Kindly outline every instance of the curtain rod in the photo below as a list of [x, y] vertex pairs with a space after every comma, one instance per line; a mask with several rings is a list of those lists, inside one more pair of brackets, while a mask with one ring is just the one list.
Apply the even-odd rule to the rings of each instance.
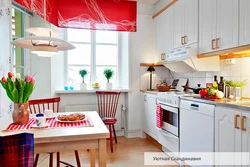
[[13, 1], [12, 3], [12, 7], [15, 9], [20, 11], [21, 12], [26, 14], [31, 17], [33, 16], [33, 13], [20, 5], [17, 3]]

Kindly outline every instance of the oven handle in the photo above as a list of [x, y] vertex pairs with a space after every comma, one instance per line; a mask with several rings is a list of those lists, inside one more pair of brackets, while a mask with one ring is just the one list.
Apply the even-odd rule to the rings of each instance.
[[161, 106], [161, 108], [170, 112], [178, 114], [178, 109], [174, 107], [164, 105], [163, 103]]
[[169, 137], [172, 138], [176, 138], [174, 139], [179, 138], [170, 133], [165, 130], [161, 129], [160, 130], [163, 136]]

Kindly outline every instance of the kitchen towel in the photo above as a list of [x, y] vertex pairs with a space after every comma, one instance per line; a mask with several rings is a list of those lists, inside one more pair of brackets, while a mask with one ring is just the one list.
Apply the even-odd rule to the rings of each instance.
[[156, 125], [158, 128], [162, 128], [163, 124], [163, 112], [160, 104], [158, 104], [156, 110]]
[[[83, 121], [73, 122], [66, 123], [62, 122], [58, 122], [55, 118], [46, 119], [46, 124], [47, 122], [48, 126], [47, 128], [58, 128], [75, 127], [89, 127], [94, 126], [92, 122], [91, 120], [90, 122], [90, 118], [86, 117]], [[6, 130], [24, 130], [31, 129], [32, 127], [35, 123], [35, 119], [33, 118], [31, 118], [27, 124], [22, 125], [18, 125], [13, 123], [8, 126]]]

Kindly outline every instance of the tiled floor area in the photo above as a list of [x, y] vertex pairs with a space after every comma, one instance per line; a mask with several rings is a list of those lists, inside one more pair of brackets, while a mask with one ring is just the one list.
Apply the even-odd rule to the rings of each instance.
[[[155, 146], [151, 143], [149, 142], [145, 139], [138, 138], [134, 138], [128, 139], [124, 137], [118, 137], [118, 142], [116, 145], [114, 142], [114, 151], [112, 154], [110, 151], [108, 143], [107, 146], [108, 150], [107, 157], [107, 166], [110, 167], [144, 167], [144, 152], [157, 152], [161, 151]], [[71, 164], [76, 166], [76, 163], [74, 155], [74, 151], [69, 151], [71, 152], [62, 152], [61, 155], [61, 159], [64, 161], [71, 163]], [[81, 159], [81, 166], [85, 167], [89, 166], [89, 153], [85, 150], [79, 150], [80, 155]], [[42, 154], [44, 155], [40, 155], [38, 167], [47, 167], [49, 161], [48, 154]], [[56, 159], [54, 159], [54, 166], [56, 166]], [[97, 154], [96, 160], [97, 160], [98, 156]], [[96, 162], [96, 166], [97, 166], [98, 163]], [[61, 166], [64, 167], [63, 163]], [[54, 154], [55, 158], [56, 154]]]

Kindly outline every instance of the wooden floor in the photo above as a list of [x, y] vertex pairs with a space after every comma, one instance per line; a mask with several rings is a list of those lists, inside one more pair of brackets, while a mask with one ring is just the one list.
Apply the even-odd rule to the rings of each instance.
[[[108, 150], [107, 157], [107, 166], [110, 167], [144, 167], [144, 152], [160, 152], [161, 150], [145, 139], [138, 138], [134, 138], [128, 139], [124, 137], [118, 137], [118, 142], [116, 145], [114, 142], [114, 151], [112, 154], [110, 151], [108, 143], [109, 143], [107, 139], [107, 146]], [[71, 164], [76, 166], [76, 163], [73, 150], [69, 152], [62, 152], [61, 155], [61, 160], [71, 163]], [[89, 166], [89, 153], [85, 150], [79, 150], [79, 152], [81, 159], [81, 166], [85, 167]], [[41, 154], [39, 160], [39, 162], [38, 167], [48, 167], [49, 157], [48, 159], [48, 154]], [[56, 154], [54, 154], [54, 167], [56, 167], [56, 163], [55, 165], [56, 160], [55, 158]], [[60, 167], [64, 167], [63, 163]], [[97, 161], [98, 156], [97, 154], [96, 159]], [[97, 163], [96, 161], [96, 166], [98, 166]]]

